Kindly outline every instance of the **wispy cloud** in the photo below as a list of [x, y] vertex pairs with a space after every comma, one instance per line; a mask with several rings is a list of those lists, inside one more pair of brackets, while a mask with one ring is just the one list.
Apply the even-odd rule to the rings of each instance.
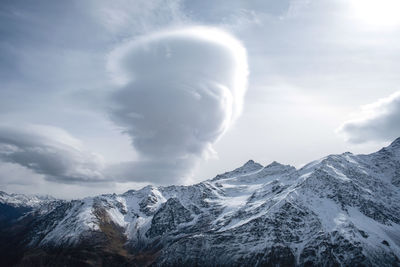
[[113, 1], [99, 0], [90, 0], [85, 3], [86, 8], [91, 14], [93, 18], [97, 21], [112, 35], [124, 38], [134, 35], [156, 30], [165, 26], [178, 25], [189, 21], [185, 13], [183, 13], [181, 8], [182, 2], [181, 0], [172, 0], [168, 1], [158, 0], [117, 0]]

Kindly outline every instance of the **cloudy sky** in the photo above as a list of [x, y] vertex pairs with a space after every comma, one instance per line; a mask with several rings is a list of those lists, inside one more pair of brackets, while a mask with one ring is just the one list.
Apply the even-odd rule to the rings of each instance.
[[231, 0], [116, 0], [26, 1], [2, 0], [0, 8], [0, 190], [11, 192], [49, 194], [59, 197], [71, 198], [136, 189], [148, 184], [192, 184], [237, 167], [251, 158], [265, 165], [275, 160], [298, 167], [312, 160], [331, 154], [345, 152], [370, 153], [400, 137], [400, 3], [396, 0]]

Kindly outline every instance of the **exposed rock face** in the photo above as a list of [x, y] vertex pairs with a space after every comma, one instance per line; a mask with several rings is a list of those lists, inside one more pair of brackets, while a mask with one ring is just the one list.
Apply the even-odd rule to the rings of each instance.
[[217, 176], [213, 179], [191, 186], [146, 187], [138, 191], [132, 190], [120, 195], [104, 195], [72, 201], [64, 201], [47, 198], [36, 201], [24, 196], [0, 193], [0, 221], [3, 225], [0, 242], [1, 260], [8, 265], [32, 266], [36, 265], [99, 266], [151, 265], [156, 266], [371, 266], [400, 266], [400, 138], [390, 146], [370, 155], [354, 155], [347, 152], [340, 155], [332, 155], [311, 163], [300, 169], [274, 162], [264, 167], [253, 161], [247, 162], [244, 166]]
[[171, 198], [167, 200], [155, 214], [152, 219], [151, 223], [151, 227], [145, 235], [151, 238], [163, 235], [169, 232], [175, 231], [181, 224], [187, 223], [192, 220], [191, 212], [182, 205], [177, 198]]

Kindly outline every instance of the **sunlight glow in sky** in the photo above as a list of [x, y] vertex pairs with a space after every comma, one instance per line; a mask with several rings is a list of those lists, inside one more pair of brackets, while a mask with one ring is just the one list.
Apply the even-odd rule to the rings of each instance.
[[399, 14], [400, 8], [400, 1], [396, 0], [351, 0], [350, 2], [352, 6], [355, 17], [364, 23], [373, 26], [396, 26], [400, 24], [400, 18]]

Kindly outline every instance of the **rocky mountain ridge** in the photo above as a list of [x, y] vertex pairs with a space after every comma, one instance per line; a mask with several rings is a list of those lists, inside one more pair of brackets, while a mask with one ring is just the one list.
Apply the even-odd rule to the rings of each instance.
[[[369, 155], [355, 155], [348, 152], [338, 155], [331, 155], [310, 163], [299, 169], [274, 162], [265, 167], [251, 160], [239, 168], [198, 184], [187, 186], [147, 186], [140, 190], [131, 190], [123, 194], [111, 194], [70, 201], [47, 199], [25, 203], [39, 203], [30, 206], [19, 216], [8, 221], [1, 232], [2, 240], [13, 240], [11, 257], [4, 254], [11, 252], [0, 243], [1, 258], [6, 258], [10, 265], [32, 266], [36, 265], [99, 266], [131, 265], [173, 266], [214, 265], [229, 266], [400, 266], [400, 137], [389, 146]], [[7, 202], [1, 192], [0, 203], [10, 207], [17, 201], [9, 197]]]

